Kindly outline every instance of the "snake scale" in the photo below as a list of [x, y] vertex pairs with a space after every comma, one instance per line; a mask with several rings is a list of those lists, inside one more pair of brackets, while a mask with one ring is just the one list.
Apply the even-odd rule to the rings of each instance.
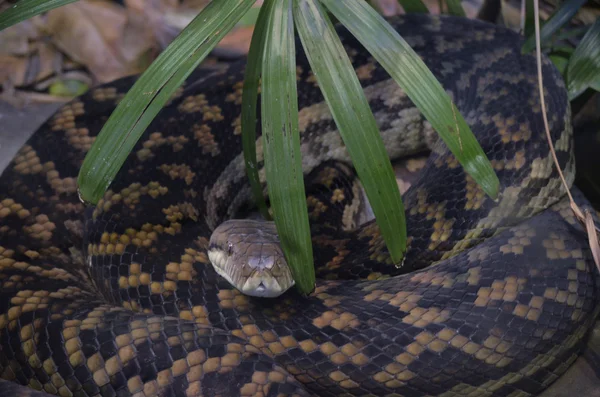
[[[431, 153], [416, 183], [403, 195], [410, 237], [404, 266], [393, 266], [375, 223], [342, 227], [316, 227], [313, 237], [318, 279], [315, 291], [305, 298], [292, 289], [276, 300], [244, 296], [214, 272], [207, 255], [210, 232], [225, 220], [242, 213], [250, 198], [241, 151], [239, 116], [244, 63], [216, 72], [196, 71], [151, 124], [97, 207], [87, 209], [78, 198], [75, 176], [94, 138], [134, 78], [126, 78], [94, 89], [63, 107], [30, 138], [0, 177], [0, 395], [121, 396], [535, 396], [560, 376], [579, 355], [598, 311], [598, 278], [583, 229], [571, 214], [545, 142], [533, 56], [520, 54], [521, 37], [504, 28], [462, 18], [410, 15], [390, 20], [441, 82], [473, 130], [500, 178], [500, 195], [496, 202], [487, 197], [456, 161], [404, 93], [345, 30], [339, 31], [363, 85], [392, 160], [430, 147]], [[304, 172], [329, 187], [349, 160], [305, 57], [299, 52], [297, 73]], [[569, 105], [564, 84], [557, 70], [544, 57], [543, 72], [550, 127], [560, 164], [571, 184], [574, 170]], [[343, 190], [333, 189], [327, 194], [307, 197], [311, 218], [342, 202]], [[346, 205], [338, 218], [345, 218], [356, 209]], [[585, 198], [576, 193], [580, 205], [587, 206]], [[260, 161], [263, 149], [257, 140]]]

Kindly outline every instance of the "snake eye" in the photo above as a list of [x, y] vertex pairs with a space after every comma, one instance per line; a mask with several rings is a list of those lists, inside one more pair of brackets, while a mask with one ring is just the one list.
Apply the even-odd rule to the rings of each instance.
[[232, 255], [233, 251], [233, 245], [232, 243], [228, 243], [228, 255]]

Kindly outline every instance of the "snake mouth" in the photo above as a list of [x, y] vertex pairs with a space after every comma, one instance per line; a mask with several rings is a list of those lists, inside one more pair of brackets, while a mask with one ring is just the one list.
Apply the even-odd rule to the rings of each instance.
[[258, 293], [256, 294], [264, 295], [266, 292], [267, 287], [266, 287], [262, 281], [258, 285], [255, 290]]
[[263, 271], [259, 274], [255, 273], [246, 279], [246, 280], [240, 288], [241, 292], [247, 295], [256, 297], [271, 298], [277, 297], [284, 293], [287, 289], [282, 288], [281, 284], [277, 281], [275, 277], [269, 274], [265, 275]]

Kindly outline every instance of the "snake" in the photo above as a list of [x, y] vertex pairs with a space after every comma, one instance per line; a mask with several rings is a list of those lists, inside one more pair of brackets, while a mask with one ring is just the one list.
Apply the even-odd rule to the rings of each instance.
[[[391, 161], [427, 152], [426, 164], [403, 196], [408, 236], [404, 262], [394, 264], [375, 220], [357, 222], [362, 201], [353, 165], [301, 46], [297, 46], [297, 70], [299, 133], [317, 281], [312, 292], [303, 296], [293, 287], [274, 299], [244, 294], [216, 271], [208, 254], [234, 255], [247, 265], [253, 257], [278, 266], [277, 259], [269, 258], [270, 245], [219, 227], [229, 221], [247, 222], [254, 208], [242, 150], [240, 109], [244, 77], [244, 60], [218, 70], [196, 69], [150, 124], [97, 205], [87, 205], [78, 198], [77, 174], [99, 131], [137, 77], [131, 76], [94, 88], [62, 107], [31, 136], [0, 176], [0, 396], [494, 396], [536, 396], [561, 376], [581, 353], [598, 313], [598, 277], [584, 229], [571, 211], [546, 142], [534, 55], [521, 54], [522, 36], [503, 27], [461, 17], [412, 14], [387, 19], [435, 75], [469, 125], [499, 178], [499, 196], [491, 199], [459, 163], [407, 95], [347, 30], [337, 28], [372, 110]], [[575, 176], [570, 106], [563, 78], [545, 55], [542, 59], [544, 95], [550, 133], [560, 167], [570, 187]], [[266, 195], [262, 138], [256, 140], [259, 175]], [[573, 187], [574, 200], [583, 208], [591, 208], [584, 196]], [[257, 229], [268, 235], [272, 229], [259, 225]]]

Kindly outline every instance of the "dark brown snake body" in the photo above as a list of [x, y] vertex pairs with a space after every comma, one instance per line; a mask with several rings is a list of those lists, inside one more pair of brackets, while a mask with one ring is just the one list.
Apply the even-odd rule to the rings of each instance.
[[[206, 256], [211, 229], [240, 212], [250, 197], [242, 162], [239, 117], [243, 64], [215, 74], [195, 73], [147, 130], [97, 208], [86, 209], [77, 197], [76, 177], [85, 153], [132, 79], [124, 79], [96, 89], [68, 104], [35, 133], [0, 177], [0, 379], [0, 396], [35, 394], [32, 389], [63, 396], [276, 396], [280, 395], [361, 396], [524, 396], [537, 394], [561, 375], [580, 353], [598, 310], [598, 279], [583, 229], [571, 214], [545, 142], [533, 56], [520, 54], [520, 36], [502, 28], [464, 19], [415, 15], [393, 19], [393, 24], [436, 75], [470, 125], [500, 178], [500, 196], [496, 203], [484, 194], [435, 136], [411, 102], [349, 34], [341, 32], [392, 158], [419, 151], [431, 143], [432, 152], [419, 180], [404, 194], [410, 243], [403, 268], [393, 267], [375, 224], [316, 227], [313, 237], [319, 283], [308, 298], [291, 291], [274, 301], [243, 296], [215, 273]], [[305, 58], [299, 55], [298, 82], [304, 170], [326, 187], [334, 183], [347, 157]], [[572, 183], [573, 163], [569, 105], [563, 80], [548, 60], [544, 59], [543, 72], [550, 127], [561, 166]], [[329, 193], [308, 197], [309, 212], [314, 219], [345, 200], [338, 188]], [[576, 193], [580, 205], [587, 206], [587, 200]], [[345, 205], [343, 217], [355, 210]]]

